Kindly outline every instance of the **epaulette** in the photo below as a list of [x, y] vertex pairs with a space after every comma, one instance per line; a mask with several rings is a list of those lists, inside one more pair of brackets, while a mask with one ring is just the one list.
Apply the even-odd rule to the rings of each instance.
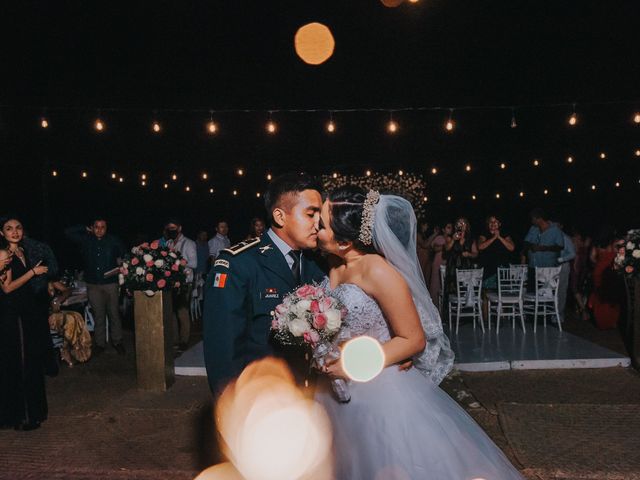
[[226, 252], [234, 256], [253, 247], [257, 245], [261, 242], [260, 238], [254, 238], [252, 239], [246, 240], [227, 248], [221, 250], [222, 252]]

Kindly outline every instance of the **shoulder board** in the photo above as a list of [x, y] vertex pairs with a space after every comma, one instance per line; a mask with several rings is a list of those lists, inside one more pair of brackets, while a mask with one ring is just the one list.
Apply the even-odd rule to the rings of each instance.
[[227, 248], [220, 251], [228, 253], [234, 256], [251, 248], [257, 245], [261, 242], [260, 238], [255, 238], [253, 239], [246, 240]]

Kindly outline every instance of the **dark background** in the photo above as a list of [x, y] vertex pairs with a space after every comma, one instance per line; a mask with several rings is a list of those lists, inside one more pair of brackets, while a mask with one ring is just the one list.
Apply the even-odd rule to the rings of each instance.
[[[565, 221], [593, 231], [606, 222], [622, 229], [640, 225], [640, 158], [633, 154], [640, 146], [640, 126], [632, 123], [633, 113], [640, 110], [640, 59], [637, 34], [640, 7], [637, 1], [587, 1], [425, 0], [388, 9], [378, 1], [173, 1], [145, 2], [17, 2], [5, 5], [1, 21], [0, 145], [3, 210], [20, 213], [33, 237], [50, 240], [65, 265], [74, 265], [73, 249], [64, 242], [61, 229], [75, 223], [86, 223], [96, 211], [109, 217], [111, 231], [128, 240], [157, 236], [167, 215], [179, 215], [189, 236], [202, 226], [211, 230], [217, 218], [228, 218], [234, 237], [245, 237], [250, 217], [263, 212], [255, 193], [266, 188], [266, 174], [305, 169], [314, 173], [396, 172], [399, 168], [426, 175], [428, 196], [427, 219], [439, 223], [465, 213], [479, 231], [488, 212], [498, 211], [516, 238], [527, 230], [527, 211], [540, 204]], [[334, 56], [321, 66], [306, 65], [295, 55], [292, 38], [299, 27], [314, 20], [330, 27], [337, 43]], [[324, 129], [330, 110], [375, 109], [369, 112], [335, 112], [336, 134], [328, 135]], [[212, 109], [221, 132], [211, 137], [203, 129]], [[392, 110], [401, 130], [393, 137], [383, 130]], [[279, 127], [278, 135], [267, 135], [264, 128], [270, 109]], [[442, 129], [452, 107], [456, 130], [450, 135]], [[580, 120], [575, 128], [566, 124], [574, 102]], [[98, 114], [107, 128], [99, 135], [91, 126]], [[150, 132], [154, 118], [164, 126], [160, 136]], [[138, 175], [149, 174], [149, 186], [141, 188]], [[126, 179], [122, 184], [110, 180], [112, 170]], [[43, 114], [51, 125], [46, 131], [38, 126]], [[402, 111], [406, 107], [439, 107], [443, 109]], [[509, 128], [514, 105], [518, 128]], [[233, 173], [241, 166], [247, 173], [242, 179]], [[210, 175], [206, 182], [198, 178], [204, 170]], [[168, 179], [173, 171], [179, 176], [177, 183]], [[428, 173], [436, 165], [438, 176]]]

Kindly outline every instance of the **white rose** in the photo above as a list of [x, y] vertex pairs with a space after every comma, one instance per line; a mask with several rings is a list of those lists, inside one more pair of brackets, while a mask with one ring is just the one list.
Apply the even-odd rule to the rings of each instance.
[[297, 318], [290, 322], [289, 323], [288, 328], [292, 335], [299, 337], [309, 330], [309, 326], [307, 321]]
[[159, 259], [155, 261], [154, 264], [157, 268], [160, 268], [164, 266], [164, 261], [160, 259]]
[[137, 267], [135, 271], [136, 273], [136, 275], [143, 275], [144, 273], [144, 269], [141, 267]]
[[632, 253], [632, 257], [638, 259], [640, 258], [640, 249], [634, 249]]
[[145, 254], [143, 257], [144, 261], [147, 262], [152, 261], [153, 257], [149, 254]]
[[170, 252], [169, 255], [170, 256], [174, 258], [177, 258], [177, 256], [174, 252]]
[[628, 242], [626, 245], [626, 249], [628, 250], [632, 250], [635, 249], [636, 245], [632, 242]]
[[128, 262], [123, 262], [121, 266], [126, 269], [130, 268], [129, 267], [129, 266]]
[[296, 305], [296, 312], [298, 317], [303, 317], [309, 310], [311, 305], [311, 301], [309, 300], [300, 300]]
[[339, 329], [341, 325], [341, 311], [334, 309], [330, 309], [323, 313], [327, 319], [326, 329], [331, 331], [335, 331]]
[[119, 285], [123, 285], [124, 283], [124, 275], [119, 273], [118, 278]]

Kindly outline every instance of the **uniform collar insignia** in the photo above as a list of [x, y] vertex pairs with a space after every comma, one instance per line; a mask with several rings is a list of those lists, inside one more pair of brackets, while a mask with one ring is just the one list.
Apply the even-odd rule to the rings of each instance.
[[271, 245], [268, 244], [261, 247], [259, 247], [260, 252], [263, 254], [267, 251], [273, 248], [272, 245]]

